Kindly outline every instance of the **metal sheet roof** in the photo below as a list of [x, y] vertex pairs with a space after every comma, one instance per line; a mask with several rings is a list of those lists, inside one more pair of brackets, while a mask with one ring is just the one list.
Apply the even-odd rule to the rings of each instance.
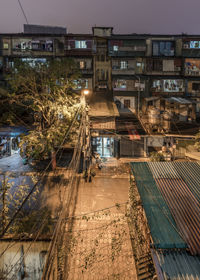
[[187, 169], [181, 171], [181, 165], [177, 166], [176, 162], [152, 162], [147, 164], [148, 165], [159, 188], [164, 198], [167, 203], [179, 229], [181, 232], [184, 239], [188, 245], [192, 254], [200, 254], [200, 205], [196, 198], [190, 190], [182, 175], [184, 171], [186, 178], [188, 171], [190, 174], [190, 164], [185, 163], [184, 167]]
[[192, 104], [192, 102], [186, 99], [179, 97], [171, 97], [167, 99], [167, 101], [172, 103], [187, 104]]
[[[152, 195], [154, 195], [154, 200], [160, 203], [163, 198], [169, 209], [168, 215], [172, 215], [175, 222], [175, 227], [177, 231], [187, 244], [192, 254], [200, 254], [200, 163], [196, 162], [148, 162], [146, 163], [141, 163], [141, 168], [137, 167], [136, 163], [132, 163], [133, 171], [142, 200], [146, 207], [145, 211], [153, 213], [154, 209], [148, 206], [152, 204]], [[163, 241], [168, 236], [162, 236], [168, 233], [167, 231], [159, 233], [162, 235], [158, 239]], [[157, 215], [160, 215], [160, 219], [156, 217], [153, 219], [159, 220], [163, 219], [163, 208], [161, 212], [157, 211]], [[145, 196], [141, 191], [141, 189], [145, 189], [149, 194]], [[150, 220], [150, 227], [154, 221]], [[160, 244], [160, 248], [164, 248], [164, 245]], [[150, 175], [147, 175], [149, 171]], [[153, 177], [153, 183], [151, 182]], [[171, 217], [169, 216], [171, 221]]]
[[173, 216], [180, 231], [182, 236], [188, 245], [192, 254], [200, 254], [200, 167], [199, 163], [195, 162], [149, 162], [148, 165], [159, 188], [164, 198], [168, 205]]
[[154, 263], [158, 277], [158, 279], [164, 279], [169, 280], [167, 279], [180, 280], [199, 280], [200, 278], [200, 257], [198, 256], [191, 256], [188, 252], [184, 251], [156, 250], [152, 250], [152, 254]]
[[187, 246], [183, 239], [181, 237], [178, 229], [169, 209], [158, 188], [150, 170], [149, 166], [144, 162], [135, 162], [131, 164], [132, 169], [142, 201], [147, 218], [154, 244], [155, 248], [186, 248]]

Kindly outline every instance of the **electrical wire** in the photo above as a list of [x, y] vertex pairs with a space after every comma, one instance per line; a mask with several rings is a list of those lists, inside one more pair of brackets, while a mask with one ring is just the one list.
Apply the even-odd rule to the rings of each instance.
[[[10, 243], [5, 250], [3, 252], [0, 257], [10, 248], [14, 246], [16, 243], [15, 241], [10, 247]], [[33, 225], [31, 232], [33, 230], [34, 226], [38, 225], [37, 224], [37, 222], [34, 224]], [[25, 238], [21, 239], [20, 237], [20, 241], [25, 241], [23, 240], [27, 238]], [[14, 240], [14, 237], [11, 239]], [[62, 183], [62, 182], [61, 181], [61, 183]], [[40, 221], [40, 220], [39, 219], [39, 221]]]
[[[19, 213], [26, 202], [32, 194], [40, 181], [41, 181], [42, 178], [44, 178], [45, 173], [51, 164], [53, 159], [51, 159], [51, 160], [42, 173], [40, 180], [36, 182], [20, 206], [13, 216], [10, 221], [7, 225], [3, 231], [0, 236], [1, 239], [7, 231], [10, 226], [15, 219], [18, 214]], [[56, 153], [57, 154], [59, 150], [59, 148], [60, 150], [63, 144], [66, 140], [72, 128], [80, 109], [80, 107], [79, 107], [71, 124], [68, 128], [68, 129], [61, 144], [57, 150]]]
[[19, 5], [23, 14], [27, 24], [29, 24], [28, 21], [28, 20], [26, 16], [25, 12], [21, 3], [20, 0], [18, 0]]
[[[41, 231], [42, 225], [41, 227], [40, 225], [39, 233], [37, 234], [35, 239], [34, 240], [34, 241], [32, 241], [28, 249], [25, 254], [27, 254], [31, 247], [33, 243], [34, 242], [36, 241]], [[9, 271], [9, 275], [11, 273], [14, 267], [16, 267], [16, 266], [19, 262], [21, 258], [19, 258], [19, 259], [15, 264], [15, 265], [11, 267], [13, 268]], [[43, 220], [42, 226], [43, 225], [44, 225], [44, 223], [46, 219], [45, 217]], [[79, 145], [79, 142], [78, 143]], [[77, 164], [77, 161], [76, 162]]]
[[83, 140], [83, 135], [85, 132], [85, 127], [82, 126], [85, 124], [84, 119], [84, 115], [82, 115], [81, 125], [80, 126], [78, 139], [76, 147], [75, 146], [73, 157], [71, 162], [70, 167], [74, 167], [71, 170], [71, 178], [68, 185], [68, 193], [66, 197], [65, 199], [65, 197], [66, 189], [63, 196], [64, 198], [62, 204], [62, 208], [53, 236], [52, 240], [50, 244], [47, 257], [45, 266], [43, 272], [43, 278], [41, 279], [45, 279], [47, 275], [49, 270], [51, 270], [52, 264], [55, 254], [56, 249], [55, 248], [59, 246], [62, 247], [63, 241], [65, 237], [64, 236], [66, 230], [64, 220], [65, 222], [65, 217], [68, 216], [69, 208], [71, 199], [73, 195], [74, 188], [73, 183], [74, 185], [74, 180], [76, 177], [77, 169], [79, 166], [80, 155], [82, 150]]

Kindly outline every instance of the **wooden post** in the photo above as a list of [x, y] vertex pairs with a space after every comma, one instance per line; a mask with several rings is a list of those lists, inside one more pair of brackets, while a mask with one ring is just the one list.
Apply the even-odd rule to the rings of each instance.
[[55, 151], [52, 151], [51, 154], [51, 160], [52, 170], [54, 171], [56, 168], [56, 155]]

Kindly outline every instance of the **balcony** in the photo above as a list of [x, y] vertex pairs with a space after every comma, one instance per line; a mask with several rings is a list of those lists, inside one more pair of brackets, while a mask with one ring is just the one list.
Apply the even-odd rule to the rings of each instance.
[[81, 74], [84, 75], [92, 75], [93, 73], [93, 69], [91, 68], [89, 69], [80, 69]]
[[190, 97], [200, 97], [200, 90], [198, 91], [187, 92], [187, 94], [186, 95]]
[[134, 57], [144, 56], [146, 51], [146, 46], [137, 46], [133, 47], [118, 47], [120, 48], [116, 51], [115, 52], [111, 46], [109, 49], [109, 54], [110, 56], [114, 56], [118, 57], [123, 56], [127, 57], [136, 56]]
[[27, 49], [23, 50], [19, 49], [13, 49], [12, 54], [12, 55], [21, 56], [19, 57], [30, 56], [53, 56], [54, 54], [53, 50], [49, 51], [50, 50], [38, 49]]
[[112, 68], [112, 74], [115, 75], [135, 75], [136, 73], [135, 74], [135, 69], [133, 68], [122, 69], [120, 68], [114, 67], [116, 68]]
[[185, 69], [185, 76], [195, 76], [199, 77], [200, 75], [200, 69], [197, 68], [196, 70], [192, 69], [193, 70], [189, 69]]
[[149, 75], [153, 75], [158, 76], [156, 75], [163, 76], [171, 76], [169, 75], [173, 76], [177, 76], [181, 74], [181, 70], [167, 71], [161, 71], [163, 70], [157, 71], [148, 71], [146, 70], [145, 74]]

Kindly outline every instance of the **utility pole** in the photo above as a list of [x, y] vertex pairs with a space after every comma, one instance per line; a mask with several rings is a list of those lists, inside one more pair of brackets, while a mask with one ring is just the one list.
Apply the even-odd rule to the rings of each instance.
[[6, 184], [6, 178], [5, 174], [3, 174], [2, 189], [2, 207], [3, 205], [2, 210], [2, 231], [3, 233], [6, 225], [6, 193], [7, 189]]

